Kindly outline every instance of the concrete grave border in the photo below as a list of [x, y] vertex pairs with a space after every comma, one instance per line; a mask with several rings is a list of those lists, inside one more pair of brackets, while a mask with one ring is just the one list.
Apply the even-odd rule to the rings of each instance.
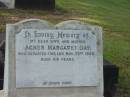
[[[54, 26], [50, 23], [44, 20], [36, 19], [27, 19], [29, 20], [24, 20], [20, 22], [13, 24], [7, 24], [6, 31], [6, 46], [5, 65], [5, 70], [4, 85], [4, 89], [6, 94], [10, 97], [103, 97], [103, 57], [102, 34], [102, 28], [97, 26], [94, 26], [74, 20], [65, 21]], [[97, 52], [98, 68], [99, 82], [97, 87], [77, 87], [53, 88], [24, 88], [16, 89], [16, 84], [15, 59], [15, 34], [19, 33], [22, 29], [31, 29], [29, 28], [42, 29], [52, 29], [71, 30], [81, 30], [79, 29], [86, 30], [92, 30], [95, 34], [97, 37]]]

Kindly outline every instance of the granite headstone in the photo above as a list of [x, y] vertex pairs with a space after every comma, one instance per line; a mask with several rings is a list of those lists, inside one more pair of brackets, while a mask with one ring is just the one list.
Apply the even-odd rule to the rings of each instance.
[[89, 25], [75, 20], [71, 20], [60, 23], [54, 26], [54, 25], [46, 21], [37, 19], [30, 19], [26, 20], [13, 24], [7, 24], [6, 35], [6, 47], [5, 68], [4, 89], [6, 94], [10, 97], [103, 97], [103, 68], [102, 47], [102, 31], [101, 27]]

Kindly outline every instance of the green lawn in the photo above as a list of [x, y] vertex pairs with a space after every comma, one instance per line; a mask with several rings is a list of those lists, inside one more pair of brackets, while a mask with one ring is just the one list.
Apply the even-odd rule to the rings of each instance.
[[74, 18], [75, 17], [77, 19], [94, 24], [102, 26], [104, 30], [103, 36], [104, 42], [104, 57], [114, 64], [117, 64], [115, 65], [119, 66], [120, 70], [118, 90], [119, 93], [118, 94], [119, 97], [130, 97], [130, 5], [130, 0], [57, 0], [57, 6], [70, 12]]
[[104, 57], [114, 64], [116, 64], [120, 69], [119, 79], [118, 92], [118, 97], [130, 97], [130, 0], [57, 0], [57, 6], [60, 8], [64, 9], [72, 14], [72, 17], [77, 18], [75, 19], [83, 20], [83, 21], [102, 26], [104, 30], [103, 36], [104, 44]]
[[116, 64], [120, 69], [119, 81], [118, 90], [118, 96], [116, 97], [130, 97], [130, 0], [56, 0], [56, 10], [54, 11], [33, 10], [24, 10], [16, 9], [12, 10], [4, 9], [0, 9], [0, 21], [3, 21], [0, 25], [0, 29], [3, 30], [5, 29], [5, 24], [10, 22], [14, 22], [27, 18], [36, 18], [45, 19], [50, 21], [54, 23], [57, 23], [61, 21], [71, 19], [75, 19], [83, 21], [88, 23], [97, 25], [102, 26], [104, 31], [103, 35], [104, 45], [104, 57], [114, 64]]

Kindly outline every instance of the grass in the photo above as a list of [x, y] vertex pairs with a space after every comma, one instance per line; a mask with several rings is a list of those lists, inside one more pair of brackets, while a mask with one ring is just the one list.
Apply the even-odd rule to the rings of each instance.
[[103, 36], [104, 44], [104, 57], [108, 60], [114, 64], [116, 64], [120, 69], [118, 91], [118, 97], [130, 97], [130, 5], [130, 0], [88, 0], [57, 0], [57, 6], [59, 6], [64, 9], [72, 13], [72, 16], [75, 17], [80, 20], [94, 24], [102, 26], [104, 30]]
[[54, 23], [57, 23], [61, 21], [71, 19], [75, 19], [83, 21], [88, 23], [97, 25], [102, 26], [104, 31], [103, 35], [104, 45], [104, 57], [108, 60], [114, 64], [116, 64], [120, 69], [118, 91], [118, 97], [130, 97], [130, 5], [130, 0], [56, 0], [56, 10], [54, 11], [33, 10], [26, 10], [16, 9], [12, 10], [6, 9], [0, 9], [0, 19], [1, 23], [0, 25], [0, 29], [4, 31], [6, 22], [7, 23], [9, 23], [18, 21], [22, 19], [32, 18], [36, 18], [45, 19], [50, 21]]

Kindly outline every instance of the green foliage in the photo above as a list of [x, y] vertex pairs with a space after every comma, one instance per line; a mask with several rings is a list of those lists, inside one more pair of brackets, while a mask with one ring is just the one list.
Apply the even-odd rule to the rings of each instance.
[[[56, 0], [56, 7], [55, 11], [32, 10], [27, 10], [15, 9], [11, 10], [7, 9], [0, 9], [0, 23], [0, 28], [1, 30], [5, 29], [5, 25], [6, 23], [10, 23], [18, 21], [22, 19], [32, 18], [36, 18], [45, 19], [50, 21], [54, 23], [57, 23], [61, 21], [71, 19], [75, 19], [83, 21], [89, 23], [98, 25], [103, 27], [103, 31], [104, 31], [103, 35], [104, 45], [104, 57], [110, 61], [118, 66], [119, 66], [120, 70], [119, 80], [118, 91], [118, 96], [116, 97], [130, 97], [130, 0]], [[1, 17], [5, 17], [3, 18], [1, 18]]]

